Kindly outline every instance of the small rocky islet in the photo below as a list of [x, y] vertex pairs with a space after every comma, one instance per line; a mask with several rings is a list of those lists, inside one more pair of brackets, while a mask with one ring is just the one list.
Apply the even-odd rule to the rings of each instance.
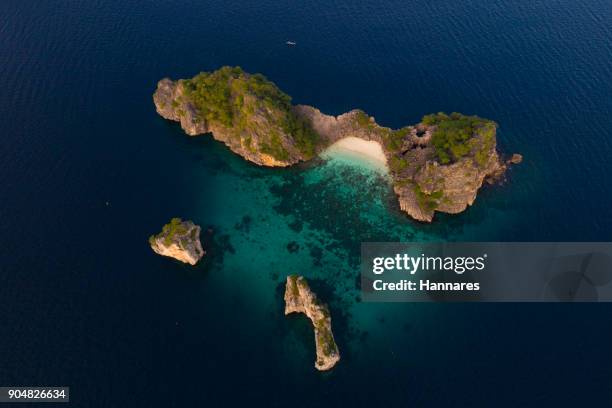
[[315, 368], [321, 371], [330, 370], [340, 359], [340, 354], [331, 329], [331, 317], [328, 306], [320, 301], [316, 295], [311, 289], [304, 277], [296, 275], [291, 275], [287, 277], [284, 297], [285, 303], [285, 315], [296, 313], [304, 313], [311, 321], [314, 328], [316, 351], [316, 355]]
[[[305, 278], [297, 275], [291, 275], [287, 277], [284, 297], [285, 305], [285, 315], [296, 313], [303, 313], [310, 319], [314, 327], [316, 350], [316, 359], [315, 366], [317, 370], [324, 371], [333, 368], [340, 359], [340, 355], [331, 328], [331, 317], [328, 306], [320, 301], [316, 295], [310, 288]], [[173, 258], [187, 264], [195, 265], [205, 254], [200, 241], [200, 227], [191, 221], [184, 221], [180, 218], [173, 218], [169, 223], [163, 226], [162, 230], [159, 234], [150, 236], [149, 243], [154, 252], [160, 255]]]
[[161, 232], [155, 235], [149, 236], [149, 243], [154, 252], [160, 255], [173, 258], [187, 264], [194, 265], [206, 254], [201, 245], [200, 236], [201, 228], [190, 221], [184, 221], [180, 218], [172, 218], [168, 224], [164, 225]]
[[153, 99], [158, 113], [164, 118], [178, 122], [188, 135], [212, 134], [215, 139], [223, 142], [235, 153], [258, 165], [282, 167], [309, 160], [337, 141], [349, 137], [379, 142], [385, 155], [394, 190], [402, 210], [418, 221], [431, 222], [436, 211], [453, 214], [462, 212], [475, 201], [477, 193], [485, 182], [493, 183], [502, 178], [508, 166], [520, 162], [520, 155], [514, 155], [510, 160], [503, 160], [497, 150], [496, 132], [498, 125], [490, 120], [458, 113], [426, 115], [418, 124], [394, 130], [377, 124], [374, 118], [357, 109], [338, 116], [327, 115], [312, 106], [291, 104], [291, 98], [261, 74], [250, 74], [237, 67], [223, 67], [213, 72], [203, 72], [190, 79], [173, 80], [166, 78], [159, 81]]

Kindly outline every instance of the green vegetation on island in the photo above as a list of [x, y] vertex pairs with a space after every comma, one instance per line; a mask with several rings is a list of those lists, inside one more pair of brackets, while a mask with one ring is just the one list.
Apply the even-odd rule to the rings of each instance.
[[[475, 135], [480, 135], [485, 141], [490, 140], [494, 142], [495, 133], [497, 125], [492, 121], [481, 118], [477, 116], [468, 116], [454, 112], [449, 115], [445, 113], [441, 112], [436, 114], [427, 115], [423, 117], [422, 122], [425, 126], [434, 126], [436, 127], [432, 137], [432, 144], [435, 150], [437, 160], [442, 164], [446, 164], [453, 163], [470, 153], [475, 146], [472, 141]], [[477, 161], [483, 161], [487, 158], [481, 157], [477, 157]], [[482, 153], [490, 149], [481, 149]]]
[[[309, 124], [293, 112], [290, 96], [281, 91], [276, 85], [261, 74], [248, 74], [239, 67], [223, 67], [213, 72], [203, 72], [190, 79], [181, 81], [185, 91], [185, 96], [195, 107], [197, 119], [213, 125], [220, 125], [232, 130], [234, 137], [242, 137], [248, 149], [255, 150], [253, 135], [263, 136], [257, 142], [260, 151], [271, 156], [280, 161], [290, 160], [287, 143], [284, 143], [285, 135], [291, 138], [292, 144], [306, 159], [314, 157], [319, 139]], [[264, 121], [266, 125], [265, 133], [259, 128]]]
[[201, 259], [205, 252], [202, 248], [199, 235], [201, 228], [190, 221], [184, 221], [180, 218], [172, 218], [170, 222], [162, 227], [162, 231], [158, 234], [149, 236], [149, 243], [152, 249], [158, 254], [174, 258], [180, 261], [194, 265]]
[[[181, 218], [172, 218], [170, 222], [162, 227], [162, 232], [156, 235], [152, 235], [149, 237], [149, 241], [152, 245], [156, 239], [162, 237], [166, 245], [170, 245], [175, 237], [176, 236], [184, 235], [188, 232], [188, 228], [183, 222]], [[198, 232], [193, 230], [192, 232]]]
[[423, 191], [418, 184], [414, 184], [413, 187], [419, 207], [424, 210], [431, 211], [436, 209], [439, 205], [440, 201], [443, 197], [443, 191], [438, 190], [433, 192], [429, 194]]
[[[382, 146], [394, 190], [399, 200], [401, 209], [417, 220], [430, 222], [436, 212], [459, 213], [473, 203], [477, 190], [485, 183], [501, 179], [509, 163], [501, 159], [496, 148], [497, 123], [475, 116], [442, 112], [424, 116], [419, 124], [393, 129], [379, 125], [372, 116], [358, 109], [336, 116], [327, 115], [310, 106], [292, 105], [291, 98], [263, 75], [246, 73], [239, 67], [223, 67], [213, 72], [203, 72], [190, 79], [174, 81], [167, 78], [161, 80], [153, 97], [158, 113], [165, 118], [179, 122], [186, 133], [192, 135], [211, 133], [214, 138], [226, 144], [233, 152], [258, 165], [274, 167], [289, 166], [312, 158], [325, 148], [340, 140], [351, 137], [377, 142]], [[509, 162], [520, 162], [519, 156]]]
[[310, 319], [314, 327], [317, 356], [315, 367], [320, 370], [327, 370], [333, 367], [337, 363], [340, 358], [337, 345], [334, 339], [331, 327], [331, 316], [328, 306], [320, 301], [317, 296], [313, 293], [305, 278], [295, 275], [287, 276], [285, 294], [285, 314], [295, 313], [303, 313]]

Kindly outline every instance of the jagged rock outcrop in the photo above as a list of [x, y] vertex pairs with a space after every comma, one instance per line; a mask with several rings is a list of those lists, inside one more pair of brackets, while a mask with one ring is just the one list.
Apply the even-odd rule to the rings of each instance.
[[523, 158], [523, 157], [521, 154], [515, 153], [505, 162], [508, 164], [519, 164], [522, 162]]
[[497, 150], [495, 122], [473, 116], [466, 116], [457, 113], [426, 115], [421, 123], [395, 130], [378, 125], [374, 119], [358, 109], [335, 117], [321, 113], [318, 109], [304, 105], [291, 106], [289, 97], [262, 76], [247, 74], [239, 68], [224, 67], [212, 73], [202, 73], [189, 80], [161, 80], [153, 97], [158, 113], [165, 118], [179, 122], [188, 135], [212, 133], [214, 138], [224, 142], [231, 150], [254, 163], [267, 166], [287, 166], [309, 159], [336, 141], [351, 136], [380, 143], [386, 156], [393, 187], [401, 209], [417, 220], [431, 222], [436, 211], [455, 214], [461, 212], [474, 203], [478, 191], [486, 180], [491, 183], [502, 178], [508, 165], [519, 163], [522, 157], [516, 154], [507, 162], [502, 161]]
[[149, 238], [149, 242], [154, 252], [160, 255], [174, 258], [182, 262], [194, 265], [204, 256], [205, 252], [201, 246], [200, 237], [201, 228], [190, 221], [183, 221], [179, 218], [173, 218], [170, 223], [165, 225], [160, 233]]
[[[422, 123], [396, 130], [380, 126], [362, 111], [354, 110], [336, 117], [323, 114], [319, 110], [309, 106], [296, 106], [298, 113], [309, 121], [314, 130], [320, 134], [322, 139], [332, 143], [345, 137], [352, 136], [375, 141], [380, 143], [387, 159], [394, 189], [399, 201], [400, 208], [416, 220], [428, 222], [432, 221], [436, 211], [448, 213], [458, 213], [463, 211], [474, 202], [478, 191], [486, 179], [497, 179], [502, 175], [506, 168], [497, 151], [495, 134], [496, 126], [493, 122], [478, 118], [455, 114], [456, 121], [465, 121], [471, 133], [469, 137], [461, 147], [465, 146], [463, 155], [450, 163], [442, 164], [434, 146], [435, 137], [439, 127], [437, 115], [432, 115], [431, 124]], [[453, 116], [443, 115], [439, 121], [454, 122]], [[470, 121], [476, 123], [473, 127]]]
[[153, 97], [157, 112], [164, 118], [179, 122], [184, 131], [190, 136], [211, 133], [215, 139], [223, 142], [234, 152], [255, 164], [267, 166], [287, 166], [312, 158], [316, 152], [317, 136], [295, 113], [290, 102], [290, 97], [261, 75], [250, 75], [239, 68], [224, 67], [212, 73], [202, 73], [191, 79], [174, 81], [166, 78], [159, 82]]
[[327, 305], [321, 303], [317, 297], [311, 290], [305, 278], [301, 276], [291, 275], [287, 277], [284, 299], [285, 301], [285, 315], [293, 313], [304, 313], [311, 321], [314, 327], [315, 340], [316, 346], [316, 357], [315, 367], [322, 371], [331, 369], [340, 359], [340, 355], [332, 333], [331, 324], [331, 317]]

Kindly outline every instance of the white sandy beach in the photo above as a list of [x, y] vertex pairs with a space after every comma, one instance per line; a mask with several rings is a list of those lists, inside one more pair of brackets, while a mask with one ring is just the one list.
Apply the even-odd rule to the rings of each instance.
[[374, 141], [368, 141], [355, 137], [348, 137], [340, 140], [329, 147], [320, 154], [324, 158], [332, 158], [351, 159], [356, 160], [382, 171], [388, 171], [388, 169], [386, 157], [379, 143]]

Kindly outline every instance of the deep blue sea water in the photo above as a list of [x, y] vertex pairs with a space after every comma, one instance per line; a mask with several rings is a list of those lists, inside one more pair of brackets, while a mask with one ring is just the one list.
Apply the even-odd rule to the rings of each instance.
[[[612, 182], [612, 3], [604, 0], [457, 0], [252, 2], [155, 0], [59, 1], [4, 0], [0, 4], [0, 363], [0, 385], [69, 385], [73, 407], [301, 406], [423, 406], [492, 407], [606, 406], [612, 398], [611, 308], [604, 304], [365, 304], [358, 301], [357, 268], [360, 241], [414, 240], [503, 241], [610, 241]], [[439, 216], [432, 225], [417, 224], [401, 214], [381, 174], [333, 158], [282, 170], [259, 168], [245, 162], [209, 137], [187, 138], [178, 126], [157, 116], [151, 98], [158, 79], [186, 77], [224, 65], [239, 65], [249, 72], [262, 72], [295, 99], [335, 115], [359, 106], [391, 128], [414, 123], [429, 112], [458, 111], [494, 119], [500, 126], [498, 140], [501, 151], [523, 153], [525, 162], [511, 170], [507, 184], [483, 189], [473, 207], [459, 216]], [[330, 374], [314, 371], [314, 339], [307, 319], [283, 317], [283, 278], [292, 272], [306, 275], [331, 307], [343, 360]], [[146, 239], [173, 216], [188, 218], [214, 231], [203, 237], [210, 256], [195, 269], [152, 254]]]

